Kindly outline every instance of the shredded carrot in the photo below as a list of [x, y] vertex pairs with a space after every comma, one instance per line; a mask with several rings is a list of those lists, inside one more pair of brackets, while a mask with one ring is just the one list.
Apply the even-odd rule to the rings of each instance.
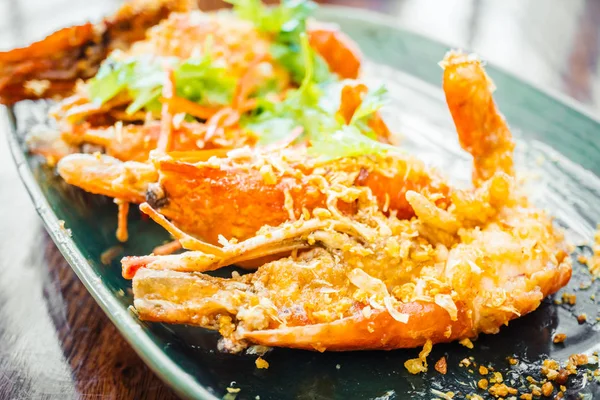
[[107, 112], [112, 109], [121, 105], [127, 104], [132, 100], [125, 94], [120, 94], [100, 105], [93, 103], [85, 103], [67, 108], [63, 118], [70, 123], [75, 123], [86, 119], [86, 117]]
[[270, 150], [274, 151], [285, 148], [292, 144], [304, 131], [304, 127], [296, 127], [291, 131], [289, 135], [278, 141], [265, 146], [263, 147]]
[[181, 113], [185, 113], [193, 116], [203, 120], [208, 120], [215, 114], [220, 110], [214, 107], [207, 106], [203, 106], [191, 101], [181, 97], [175, 95], [170, 98], [161, 98], [161, 102], [168, 104], [170, 112], [173, 114]]
[[256, 67], [267, 58], [265, 54], [257, 54], [253, 60], [249, 64], [247, 69], [240, 79], [238, 83], [232, 104], [232, 108], [238, 110], [244, 103], [255, 87], [256, 80], [254, 74]]
[[174, 159], [179, 161], [183, 161], [193, 163], [197, 162], [206, 161], [213, 156], [218, 157], [225, 157], [229, 151], [233, 150], [229, 148], [218, 148], [216, 149], [197, 150], [189, 151], [174, 151], [167, 153], [170, 157]]
[[[161, 152], [166, 152], [172, 147], [173, 135], [173, 114], [170, 113], [169, 104], [165, 102], [162, 107], [161, 114], [161, 131], [157, 145], [157, 150]], [[171, 99], [175, 94], [175, 75], [173, 69], [168, 69], [162, 92], [162, 97], [166, 99]]]
[[246, 99], [243, 103], [238, 106], [238, 110], [240, 114], [242, 114], [254, 109], [257, 107], [258, 103], [257, 99], [253, 98], [254, 99]]
[[364, 84], [359, 84], [355, 85], [351, 84], [346, 84], [343, 88], [341, 93], [341, 97], [340, 104], [338, 112], [345, 120], [346, 124], [350, 123], [351, 120], [355, 112], [361, 104], [363, 100], [363, 96], [367, 93], [368, 89]]
[[114, 119], [119, 120], [126, 122], [139, 121], [144, 119], [147, 113], [143, 111], [138, 111], [132, 114], [130, 114], [124, 111], [118, 110], [110, 110], [108, 114], [114, 118]]
[[116, 198], [114, 202], [118, 204], [118, 224], [116, 234], [117, 239], [121, 242], [126, 242], [128, 239], [128, 227], [127, 218], [129, 210], [129, 202], [124, 201]]
[[159, 246], [158, 246], [153, 249], [152, 253], [156, 255], [168, 255], [173, 253], [176, 251], [181, 249], [182, 247], [179, 241], [175, 240]]
[[210, 140], [217, 132], [219, 129], [231, 126], [239, 121], [239, 113], [231, 108], [227, 107], [220, 110], [207, 121], [207, 130], [204, 139], [206, 141]]
[[116, 259], [124, 250], [122, 246], [113, 246], [101, 253], [100, 258], [102, 264], [105, 265], [110, 265], [114, 259]]
[[229, 109], [229, 112], [223, 121], [223, 127], [229, 127], [234, 125], [238, 123], [240, 118], [240, 114], [237, 110]]

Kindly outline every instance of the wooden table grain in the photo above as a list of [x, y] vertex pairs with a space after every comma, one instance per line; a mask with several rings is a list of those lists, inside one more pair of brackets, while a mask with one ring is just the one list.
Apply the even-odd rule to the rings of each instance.
[[[67, 398], [170, 399], [176, 397], [143, 363], [121, 336], [84, 288], [47, 235], [17, 174], [6, 141], [3, 137], [0, 147], [0, 399], [63, 399]], [[399, 25], [453, 45], [476, 51], [486, 59], [529, 81], [582, 102], [594, 113], [600, 113], [599, 53], [600, 49], [600, 0], [329, 0], [323, 2], [368, 8], [387, 14], [396, 20]], [[119, 0], [96, 2], [84, 0], [0, 0], [0, 48], [8, 49], [38, 39], [60, 27], [90, 19], [95, 20], [118, 6]], [[204, 0], [202, 6], [212, 8], [222, 4], [217, 0]]]

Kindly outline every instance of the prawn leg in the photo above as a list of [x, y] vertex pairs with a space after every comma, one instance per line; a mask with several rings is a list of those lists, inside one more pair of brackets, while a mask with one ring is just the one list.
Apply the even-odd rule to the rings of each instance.
[[307, 241], [308, 235], [328, 226], [328, 223], [316, 220], [312, 220], [305, 223], [289, 223], [239, 243], [227, 245], [222, 248], [201, 241], [184, 233], [146, 203], [140, 206], [141, 211], [147, 214], [156, 222], [162, 226], [181, 243], [182, 247], [193, 251], [175, 255], [158, 256], [154, 255], [139, 257], [123, 257], [122, 262], [122, 274], [124, 278], [131, 279], [140, 268], [159, 268], [177, 271], [188, 271], [203, 272], [215, 270], [224, 266], [255, 260], [274, 255], [311, 247]]

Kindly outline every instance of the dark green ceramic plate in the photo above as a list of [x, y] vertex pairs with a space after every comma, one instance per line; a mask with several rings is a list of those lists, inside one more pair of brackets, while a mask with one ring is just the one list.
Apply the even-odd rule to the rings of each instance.
[[[456, 344], [434, 346], [430, 364], [446, 354], [449, 374], [441, 375], [433, 370], [418, 376], [408, 374], [403, 365], [405, 359], [416, 357], [417, 349], [381, 352], [326, 353], [274, 349], [265, 356], [271, 366], [268, 370], [255, 369], [255, 356], [221, 354], [216, 349], [217, 335], [199, 328], [142, 323], [127, 309], [131, 303], [130, 284], [121, 278], [118, 261], [106, 266], [100, 262], [100, 254], [115, 244], [116, 208], [106, 199], [86, 195], [65, 185], [52, 171], [27, 153], [24, 136], [34, 125], [46, 123], [45, 112], [48, 104], [24, 102], [9, 110], [11, 129], [9, 140], [19, 171], [52, 238], [87, 288], [132, 346], [151, 368], [183, 397], [206, 399], [233, 398], [227, 391], [228, 387], [240, 388], [237, 399], [378, 399], [435, 398], [437, 391], [454, 391], [459, 399], [472, 392], [484, 397], [488, 395], [474, 386], [478, 376], [458, 364], [465, 356], [502, 372], [509, 386], [526, 387], [525, 375], [538, 373], [540, 360], [549, 356], [565, 361], [571, 353], [596, 351], [600, 337], [596, 324], [597, 306], [590, 296], [597, 292], [597, 284], [581, 290], [591, 280], [584, 267], [576, 264], [574, 277], [567, 290], [578, 294], [577, 306], [557, 306], [549, 299], [535, 312], [512, 323], [498, 334], [481, 336], [472, 351]], [[549, 209], [574, 243], [588, 243], [593, 235], [595, 223], [600, 221], [600, 178], [599, 122], [576, 106], [529, 85], [489, 65], [488, 70], [498, 86], [497, 99], [519, 141], [518, 162], [521, 169], [533, 174], [532, 195], [538, 204]], [[438, 165], [457, 181], [466, 180], [470, 174], [470, 159], [459, 148], [440, 88], [441, 71], [437, 64], [447, 50], [446, 46], [396, 27], [386, 18], [361, 10], [323, 7], [319, 12], [319, 19], [338, 23], [360, 45], [369, 61], [366, 70], [367, 77], [385, 81], [390, 88], [393, 99], [386, 116], [391, 127], [405, 135], [404, 146], [426, 160]], [[167, 237], [157, 226], [132, 212], [130, 240], [123, 248], [123, 254], [145, 254]], [[600, 394], [598, 386], [584, 372], [569, 379], [567, 396], [584, 395], [592, 399]], [[565, 344], [553, 345], [551, 339], [555, 331], [568, 334]], [[573, 316], [586, 311], [589, 322], [579, 326]], [[512, 366], [505, 360], [511, 355], [520, 362]], [[590, 249], [581, 245], [576, 252], [585, 253]], [[61, 227], [61, 219], [69, 232]]]

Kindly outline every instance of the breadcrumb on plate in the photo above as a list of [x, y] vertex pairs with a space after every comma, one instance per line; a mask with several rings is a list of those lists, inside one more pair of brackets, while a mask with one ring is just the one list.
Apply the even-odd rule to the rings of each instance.
[[432, 349], [432, 341], [428, 339], [423, 348], [419, 354], [419, 358], [410, 359], [405, 362], [404, 365], [408, 372], [412, 374], [418, 374], [424, 372], [426, 372], [428, 367], [426, 359], [430, 353]]
[[434, 367], [436, 371], [444, 375], [447, 373], [447, 362], [445, 357], [441, 357], [436, 363]]
[[256, 368], [261, 369], [268, 369], [269, 367], [269, 363], [261, 357], [258, 357], [255, 362]]

